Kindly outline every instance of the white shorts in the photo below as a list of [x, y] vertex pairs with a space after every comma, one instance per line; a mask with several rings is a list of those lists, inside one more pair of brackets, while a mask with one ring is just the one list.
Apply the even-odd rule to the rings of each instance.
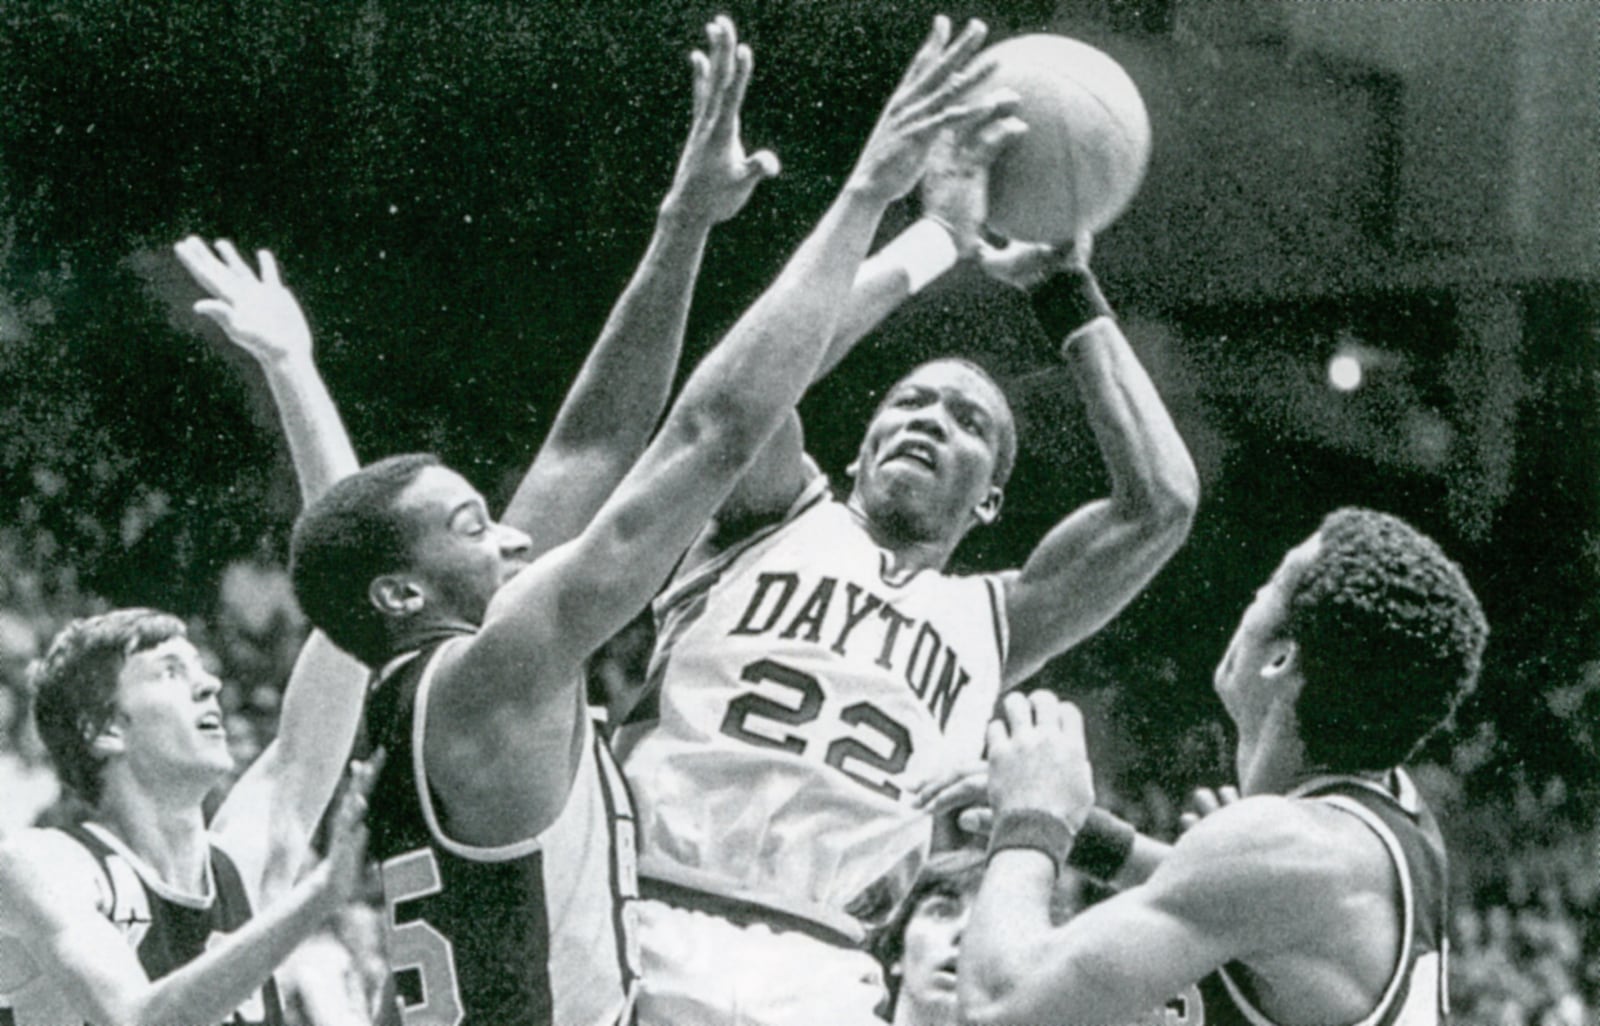
[[642, 955], [640, 996], [637, 1007], [637, 1026], [885, 1026], [875, 1010], [888, 1001], [880, 963], [862, 950], [834, 945], [805, 933], [758, 924], [742, 925], [712, 914], [684, 909], [652, 899], [635, 902]]

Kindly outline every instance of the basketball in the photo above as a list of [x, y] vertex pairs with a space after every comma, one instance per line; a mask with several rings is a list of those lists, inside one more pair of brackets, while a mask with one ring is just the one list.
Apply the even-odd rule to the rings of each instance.
[[1059, 35], [1035, 34], [1006, 39], [980, 54], [978, 60], [997, 65], [988, 85], [1013, 89], [1021, 98], [1017, 114], [1030, 128], [999, 155], [991, 170], [988, 226], [1011, 239], [1057, 243], [1073, 240], [1081, 230], [1096, 233], [1113, 223], [1140, 187], [1150, 155], [1151, 131], [1147, 113], [1135, 83], [1113, 58], [1086, 43]]

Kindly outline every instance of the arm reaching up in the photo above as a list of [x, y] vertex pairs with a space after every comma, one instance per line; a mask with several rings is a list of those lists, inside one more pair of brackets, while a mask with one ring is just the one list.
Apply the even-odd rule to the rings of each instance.
[[534, 556], [572, 538], [583, 528], [644, 448], [665, 406], [679, 357], [692, 292], [711, 227], [737, 215], [760, 182], [779, 173], [778, 160], [769, 150], [747, 155], [740, 136], [740, 112], [754, 64], [750, 49], [738, 42], [732, 21], [721, 15], [707, 26], [710, 53], [693, 52], [693, 121], [670, 191], [662, 204], [650, 245], [568, 394], [543, 445], [501, 519], [529, 535]]
[[[920, 180], [924, 217], [859, 265], [823, 359], [812, 380], [819, 380], [839, 364], [855, 345], [916, 292], [964, 258], [977, 253], [979, 231], [986, 217], [988, 169], [997, 155], [1028, 127], [1009, 112], [1016, 98], [1007, 92], [998, 90], [988, 96], [985, 116], [958, 118], [928, 138]], [[706, 550], [691, 557], [691, 564], [742, 538], [741, 525], [755, 524], [782, 513], [800, 493], [813, 472], [804, 452], [804, 435], [798, 413], [790, 413], [718, 514], [718, 530], [711, 535]], [[961, 85], [970, 89], [977, 76]]]
[[194, 235], [174, 246], [179, 260], [212, 297], [198, 301], [193, 308], [219, 325], [231, 341], [252, 355], [263, 369], [282, 421], [304, 501], [309, 504], [335, 481], [357, 470], [358, 461], [332, 399], [313, 363], [311, 331], [295, 297], [282, 283], [274, 256], [267, 250], [258, 251], [261, 273], [256, 275], [230, 242], [219, 239], [214, 251]]
[[[309, 841], [327, 805], [354, 740], [363, 704], [366, 673], [359, 663], [339, 650], [319, 632], [314, 632], [301, 650], [284, 692], [277, 737], [237, 782], [218, 813], [212, 827], [253, 886], [270, 876], [273, 887], [288, 884], [309, 849]], [[220, 325], [231, 341], [254, 356], [264, 370], [283, 424], [303, 496], [310, 503], [336, 481], [358, 469], [357, 458], [334, 403], [313, 361], [311, 333], [297, 300], [282, 283], [274, 256], [266, 249], [257, 253], [262, 272], [257, 276], [229, 241], [218, 241], [214, 250], [193, 235], [174, 247], [179, 259], [213, 298], [198, 301], [194, 308]]]
[[[500, 845], [538, 833], [562, 807], [570, 785], [580, 666], [593, 650], [645, 607], [697, 533], [795, 404], [823, 359], [840, 308], [886, 206], [914, 187], [933, 139], [944, 125], [992, 115], [996, 102], [967, 100], [972, 78], [962, 70], [983, 39], [983, 27], [974, 23], [952, 44], [948, 22], [941, 18], [874, 129], [843, 191], [774, 282], [694, 371], [647, 451], [580, 536], [516, 575], [498, 591], [476, 636], [443, 652], [428, 698], [427, 775], [450, 808], [453, 837], [467, 844]], [[502, 808], [506, 774], [483, 769], [488, 753], [501, 753], [502, 765], [547, 767], [544, 772], [515, 774], [531, 792], [516, 798], [517, 816], [469, 814], [471, 808]]]
[[1049, 660], [1103, 627], [1142, 590], [1186, 539], [1198, 501], [1199, 481], [1191, 457], [1152, 381], [1107, 308], [1087, 264], [1091, 240], [1086, 236], [1064, 253], [1041, 244], [1012, 243], [1000, 250], [980, 244], [979, 261], [989, 274], [1022, 288], [1031, 288], [1034, 308], [1076, 380], [1111, 481], [1111, 494], [1074, 510], [1046, 535], [1020, 570], [1006, 574], [1006, 608], [1013, 638], [1005, 666], [1008, 686], [1027, 679]]

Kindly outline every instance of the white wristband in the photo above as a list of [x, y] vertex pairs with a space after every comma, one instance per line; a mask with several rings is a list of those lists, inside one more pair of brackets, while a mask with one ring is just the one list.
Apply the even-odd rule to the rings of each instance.
[[907, 276], [909, 293], [914, 295], [954, 266], [958, 261], [959, 253], [955, 240], [949, 229], [939, 221], [924, 216], [882, 248], [876, 257], [902, 269]]

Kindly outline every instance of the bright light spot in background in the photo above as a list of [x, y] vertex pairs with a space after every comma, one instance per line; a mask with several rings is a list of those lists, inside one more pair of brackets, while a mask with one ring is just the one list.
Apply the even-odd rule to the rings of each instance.
[[1338, 391], [1347, 392], [1353, 391], [1361, 386], [1363, 379], [1363, 371], [1361, 361], [1356, 355], [1341, 353], [1332, 357], [1328, 363], [1327, 372], [1329, 384]]

